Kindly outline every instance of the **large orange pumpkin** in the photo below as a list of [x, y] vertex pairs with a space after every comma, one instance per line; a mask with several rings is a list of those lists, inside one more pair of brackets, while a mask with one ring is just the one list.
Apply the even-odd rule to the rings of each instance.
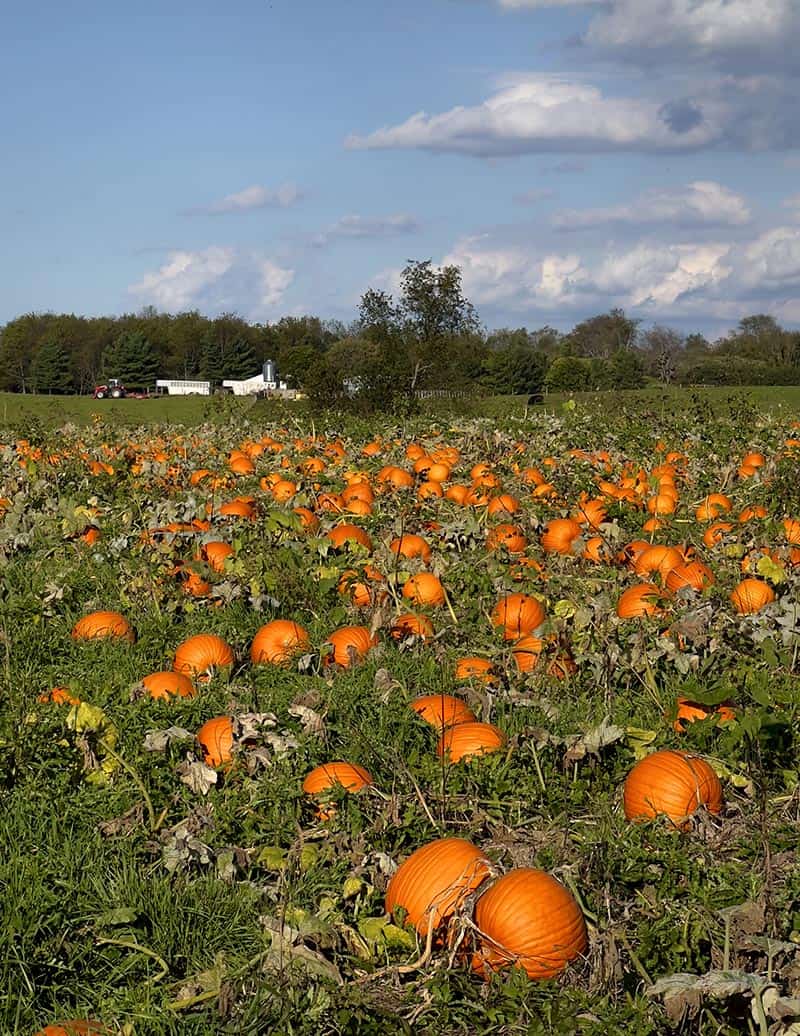
[[686, 562], [681, 562], [668, 572], [666, 578], [666, 585], [669, 591], [675, 592], [685, 587], [689, 587], [698, 592], [703, 591], [714, 584], [715, 578], [710, 568], [700, 561], [693, 560]]
[[415, 636], [425, 640], [434, 635], [434, 628], [429, 618], [424, 615], [408, 612], [395, 617], [390, 628], [390, 634], [395, 641], [402, 641], [409, 636]]
[[520, 554], [526, 549], [528, 542], [523, 530], [519, 526], [508, 523], [503, 523], [490, 530], [486, 538], [486, 546], [488, 550], [495, 550], [503, 547], [511, 554]]
[[330, 657], [333, 662], [345, 668], [349, 667], [353, 662], [362, 660], [371, 648], [378, 643], [377, 636], [370, 633], [369, 628], [362, 626], [348, 626], [339, 629], [330, 634], [326, 642], [334, 647]]
[[479, 898], [475, 910], [475, 922], [479, 932], [479, 945], [472, 959], [472, 968], [487, 977], [495, 971], [512, 966], [522, 968], [532, 980], [550, 979], [561, 973], [572, 960], [584, 953], [587, 947], [587, 930], [583, 915], [572, 893], [548, 873], [534, 868], [520, 868], [511, 871], [496, 880]]
[[77, 640], [100, 639], [122, 639], [131, 643], [135, 642], [135, 633], [129, 622], [121, 613], [114, 611], [96, 611], [80, 619], [73, 628], [72, 637]]
[[761, 580], [753, 578], [746, 578], [739, 583], [729, 595], [736, 611], [740, 614], [751, 614], [755, 613], [776, 600], [776, 595], [770, 586]]
[[403, 586], [403, 596], [419, 606], [438, 606], [444, 604], [445, 600], [444, 589], [439, 579], [431, 573], [424, 572], [410, 577]]
[[420, 717], [440, 731], [456, 724], [475, 721], [476, 717], [466, 703], [459, 698], [442, 693], [422, 696], [412, 701], [410, 706]]
[[172, 697], [192, 697], [196, 695], [196, 689], [189, 677], [182, 673], [173, 671], [158, 671], [143, 677], [141, 683], [152, 699], [161, 700], [167, 700]]
[[320, 765], [313, 769], [306, 777], [303, 782], [302, 789], [308, 795], [319, 796], [338, 786], [349, 792], [357, 791], [373, 783], [373, 778], [367, 770], [359, 765], [341, 761], [337, 761]]
[[353, 544], [358, 544], [371, 553], [373, 548], [371, 539], [364, 529], [352, 524], [342, 524], [330, 530], [326, 535], [336, 549], [343, 549], [352, 547]]
[[490, 875], [491, 862], [478, 848], [465, 839], [452, 837], [436, 840], [418, 849], [402, 863], [389, 882], [385, 900], [385, 909], [390, 914], [400, 907], [406, 912], [406, 922], [415, 927], [421, 936], [426, 937], [430, 926], [434, 931], [458, 910], [465, 900]]
[[657, 615], [662, 611], [657, 602], [661, 599], [662, 593], [656, 585], [651, 583], [643, 583], [629, 588], [622, 593], [618, 601], [616, 610], [619, 618], [626, 619]]
[[571, 555], [574, 551], [574, 543], [581, 535], [581, 525], [573, 519], [565, 518], [563, 519], [555, 519], [549, 522], [541, 538], [542, 549], [547, 553], [555, 553], [565, 555]]
[[420, 558], [423, 562], [427, 564], [431, 557], [431, 547], [423, 537], [415, 534], [405, 533], [403, 535], [394, 539], [389, 546], [389, 550], [397, 555], [411, 559], [416, 558]]
[[309, 649], [310, 643], [307, 631], [300, 625], [290, 620], [277, 619], [266, 624], [259, 629], [253, 640], [250, 653], [253, 664], [288, 665], [294, 657]]
[[688, 827], [688, 818], [702, 805], [711, 813], [720, 813], [723, 803], [722, 787], [716, 773], [704, 759], [681, 751], [663, 750], [652, 753], [638, 762], [629, 773], [623, 786], [623, 805], [626, 818], [635, 821], [646, 820], [664, 813], [678, 828]]
[[230, 761], [232, 757], [233, 736], [232, 719], [227, 716], [220, 716], [207, 720], [197, 732], [196, 737], [201, 746], [205, 764], [211, 767], [218, 767]]
[[510, 593], [501, 598], [492, 610], [491, 619], [493, 626], [503, 626], [505, 640], [516, 640], [538, 628], [545, 621], [546, 615], [544, 607], [538, 599], [523, 593]]
[[506, 743], [505, 734], [493, 725], [476, 721], [462, 721], [444, 730], [437, 745], [437, 755], [441, 758], [447, 758], [452, 763], [495, 752], [501, 749]]
[[232, 665], [234, 660], [233, 650], [223, 638], [215, 634], [199, 634], [187, 639], [177, 648], [173, 664], [173, 670], [207, 681], [214, 670]]
[[226, 559], [234, 555], [234, 550], [232, 546], [222, 541], [212, 541], [203, 545], [200, 550], [201, 556], [213, 571], [219, 573], [224, 573]]

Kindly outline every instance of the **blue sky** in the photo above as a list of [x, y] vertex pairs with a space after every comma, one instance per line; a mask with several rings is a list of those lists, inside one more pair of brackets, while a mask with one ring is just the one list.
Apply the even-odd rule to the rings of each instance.
[[409, 0], [398, 6], [367, 0], [231, 0], [225, 5], [204, 0], [144, 0], [135, 7], [87, 0], [31, 0], [5, 14], [0, 51], [0, 128], [4, 147], [0, 175], [0, 323], [30, 310], [112, 315], [151, 305], [165, 311], [236, 312], [258, 322], [306, 313], [349, 320], [367, 286], [396, 290], [399, 273], [408, 258], [460, 265], [467, 293], [487, 326], [569, 327], [581, 318], [619, 305], [644, 321], [717, 335], [748, 313], [770, 311], [786, 326], [800, 326], [800, 3], [786, 0]]

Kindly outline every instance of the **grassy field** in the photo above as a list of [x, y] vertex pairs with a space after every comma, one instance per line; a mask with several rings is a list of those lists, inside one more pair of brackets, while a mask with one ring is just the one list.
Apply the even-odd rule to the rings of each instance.
[[[14, 428], [21, 423], [35, 421], [45, 428], [59, 427], [69, 423], [81, 426], [89, 424], [99, 415], [106, 424], [126, 426], [162, 424], [182, 424], [194, 426], [210, 421], [219, 422], [231, 419], [268, 421], [307, 420], [309, 411], [305, 402], [258, 401], [228, 397], [163, 397], [144, 400], [96, 400], [87, 396], [53, 396], [0, 393], [0, 427]], [[550, 395], [536, 410], [555, 412], [572, 399], [583, 408], [603, 413], [622, 408], [633, 411], [651, 411], [662, 416], [707, 407], [716, 413], [755, 409], [787, 414], [800, 412], [800, 386], [755, 386], [742, 388], [653, 388], [613, 393], [577, 393], [572, 396]], [[423, 413], [433, 417], [459, 413], [477, 417], [522, 418], [528, 409], [526, 396], [423, 401]]]
[[[605, 396], [526, 409], [524, 400], [480, 400], [484, 416], [439, 408], [406, 421], [273, 416], [268, 405], [188, 399], [109, 402], [1, 397], [0, 418], [12, 435], [32, 428], [31, 446], [0, 446], [0, 1034], [31, 1036], [48, 1023], [90, 1017], [116, 1036], [249, 1034], [708, 1034], [790, 1036], [800, 1027], [800, 660], [800, 536], [786, 520], [800, 517], [799, 393], [784, 389]], [[499, 874], [535, 867], [556, 878], [588, 934], [558, 977], [539, 981], [512, 965], [485, 979], [469, 965], [487, 947], [468, 896], [432, 942], [384, 909], [393, 870], [432, 840], [456, 836], [477, 845]], [[625, 817], [621, 790], [635, 764], [657, 749], [683, 751], [705, 759], [721, 783], [725, 803], [670, 823], [663, 815], [634, 824]], [[461, 762], [438, 750], [439, 733], [409, 706], [424, 694], [452, 695], [501, 733], [502, 749]], [[216, 634], [232, 646], [234, 663], [195, 679], [192, 696], [152, 698], [141, 688], [144, 675], [171, 669], [179, 644], [196, 634]], [[311, 769], [337, 759], [365, 767], [374, 783], [355, 795], [333, 789], [334, 812], [302, 790]], [[253, 663], [250, 644], [262, 626], [279, 617], [303, 626], [309, 642], [288, 665]], [[525, 593], [546, 615], [523, 653], [519, 628], [494, 626], [493, 609], [509, 593]], [[135, 627], [135, 641], [73, 638], [74, 623], [98, 609], [119, 609]], [[358, 625], [378, 641], [361, 659], [331, 665], [326, 643], [333, 630]], [[513, 939], [542, 923], [541, 901], [514, 901], [502, 944], [515, 963]], [[228, 718], [232, 757], [218, 766], [194, 735], [213, 717]], [[738, 611], [730, 594], [746, 575], [773, 601], [753, 614]], [[550, 522], [576, 513], [585, 520], [563, 554], [551, 551]], [[368, 546], [335, 547], [327, 532], [352, 522], [369, 535]], [[641, 615], [626, 618], [619, 598], [646, 581], [654, 584]], [[390, 543], [409, 532], [424, 537], [431, 559], [399, 556]], [[446, 464], [441, 491], [425, 489], [420, 450]], [[359, 476], [375, 493], [367, 509], [337, 498]], [[427, 617], [431, 631], [408, 639], [394, 631], [400, 614]], [[437, 576], [446, 596], [417, 600], [411, 576]], [[643, 528], [656, 494], [676, 503], [657, 528]], [[675, 725], [679, 697], [695, 701], [708, 718]], [[409, 488], [390, 491], [380, 478], [389, 465], [409, 472]], [[221, 571], [210, 566], [205, 544], [221, 541], [233, 548]], [[483, 676], [456, 675], [458, 660], [478, 657], [491, 667]], [[251, 517], [225, 516], [221, 503], [252, 496]], [[676, 547], [650, 568], [636, 542]], [[564, 933], [551, 915], [541, 937], [556, 956]], [[234, 475], [228, 459], [235, 448], [252, 455], [253, 470]], [[707, 537], [714, 507], [728, 507], [719, 540]], [[294, 507], [313, 510], [321, 526], [305, 529]], [[681, 809], [696, 806], [699, 782], [692, 776]], [[459, 504], [453, 486], [473, 487], [473, 498]], [[508, 524], [525, 540], [509, 552]], [[715, 709], [729, 701], [733, 717], [719, 722]], [[52, 688], [64, 688], [75, 703], [53, 700]], [[417, 880], [436, 885], [437, 867]], [[295, 484], [283, 500], [278, 479]]]

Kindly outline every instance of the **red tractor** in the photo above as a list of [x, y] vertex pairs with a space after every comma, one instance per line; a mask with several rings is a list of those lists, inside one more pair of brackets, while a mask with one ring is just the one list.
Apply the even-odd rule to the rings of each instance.
[[128, 394], [126, 389], [119, 379], [114, 378], [110, 378], [107, 384], [96, 386], [94, 390], [94, 399], [116, 398], [115, 399], [125, 398]]

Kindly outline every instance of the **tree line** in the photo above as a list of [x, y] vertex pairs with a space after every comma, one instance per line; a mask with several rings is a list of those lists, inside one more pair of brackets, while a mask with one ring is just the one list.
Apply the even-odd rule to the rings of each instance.
[[281, 377], [317, 402], [367, 410], [407, 408], [420, 393], [438, 391], [537, 395], [543, 391], [562, 392], [636, 388], [651, 382], [707, 385], [800, 384], [800, 333], [782, 328], [772, 316], [758, 314], [744, 317], [732, 332], [712, 343], [699, 334], [685, 335], [664, 325], [642, 330], [640, 322], [617, 308], [581, 321], [566, 333], [550, 327], [485, 330], [462, 288], [461, 272], [457, 266], [436, 267], [429, 261], [409, 261], [402, 273], [398, 297], [372, 288], [362, 295], [357, 316], [350, 324], [313, 317], [286, 317], [272, 324], [251, 323], [232, 313], [209, 319], [195, 311], [169, 315], [150, 308], [116, 317], [83, 317], [70, 314], [30, 313], [9, 321], [0, 331], [0, 389], [14, 392], [86, 393], [110, 377], [118, 377], [131, 389], [150, 389], [158, 377], [212, 381], [252, 377], [266, 359], [276, 360]]

